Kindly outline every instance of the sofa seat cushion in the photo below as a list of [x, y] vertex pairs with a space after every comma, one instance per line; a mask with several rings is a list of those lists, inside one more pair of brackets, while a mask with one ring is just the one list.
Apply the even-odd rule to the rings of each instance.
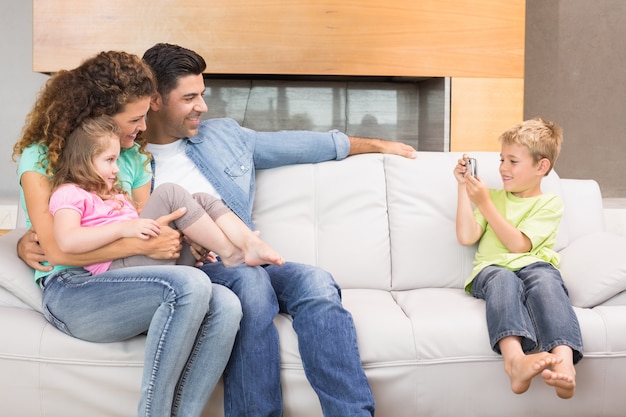
[[[459, 289], [445, 289], [431, 288], [407, 291], [390, 292], [377, 290], [351, 289], [343, 290], [343, 304], [352, 315], [355, 323], [362, 361], [367, 369], [405, 366], [410, 368], [449, 361], [457, 362], [468, 361], [499, 360], [499, 356], [490, 350], [486, 326], [484, 302], [476, 299]], [[276, 321], [280, 334], [283, 366], [301, 367], [301, 360], [297, 348], [298, 344], [296, 335], [291, 327], [292, 322], [290, 317], [281, 315]]]
[[[86, 416], [107, 415], [122, 416], [136, 410], [138, 393], [143, 367], [145, 337], [137, 337], [120, 343], [92, 343], [73, 338], [59, 331], [47, 322], [41, 313], [28, 309], [0, 307], [0, 328], [6, 337], [0, 338], [0, 367], [4, 376], [10, 375], [12, 392], [17, 393], [17, 398], [10, 398], [11, 404], [19, 404], [20, 415], [27, 416], [51, 415], [60, 416]], [[33, 394], [33, 387], [39, 387], [37, 394]], [[69, 403], [71, 411], [67, 410]]]

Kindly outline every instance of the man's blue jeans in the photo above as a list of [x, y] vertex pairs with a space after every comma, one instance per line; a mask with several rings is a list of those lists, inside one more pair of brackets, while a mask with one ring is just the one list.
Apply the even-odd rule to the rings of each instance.
[[339, 287], [329, 273], [316, 267], [295, 263], [287, 263], [282, 266], [249, 267], [244, 265], [232, 268], [224, 268], [221, 263], [207, 263], [202, 268], [214, 282], [228, 287], [240, 298], [243, 316], [231, 358], [224, 375], [225, 393], [225, 416], [230, 417], [252, 416], [257, 417], [282, 416], [282, 402], [280, 379], [279, 338], [272, 319], [280, 312], [292, 315], [294, 328], [298, 336], [299, 348], [307, 378], [318, 395], [324, 415], [328, 417], [372, 416], [374, 412], [374, 399], [361, 364], [352, 317], [342, 306]]
[[472, 281], [472, 293], [475, 297], [486, 300], [486, 314], [490, 342], [493, 350], [500, 354], [498, 343], [503, 337], [520, 335], [524, 352], [529, 353], [534, 351], [549, 352], [556, 346], [563, 345], [571, 347], [574, 352], [574, 364], [583, 357], [583, 344], [578, 320], [570, 303], [566, 288], [559, 271], [550, 264], [543, 262], [536, 262], [517, 271], [512, 271], [494, 265], [486, 267]]
[[147, 332], [144, 367], [138, 416], [145, 417], [177, 416], [182, 417], [200, 416], [229, 359], [241, 316], [241, 307], [237, 298], [230, 290], [218, 285], [213, 285], [204, 273], [196, 268], [184, 266], [145, 266], [115, 269], [95, 276], [81, 268], [66, 269], [45, 277], [43, 296], [44, 316], [57, 328], [71, 336], [93, 342], [112, 342], [125, 340]]

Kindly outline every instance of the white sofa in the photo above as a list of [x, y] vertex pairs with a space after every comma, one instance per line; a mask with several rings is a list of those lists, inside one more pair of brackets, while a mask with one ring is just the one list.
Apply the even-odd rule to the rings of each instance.
[[[488, 341], [483, 303], [462, 291], [462, 284], [471, 268], [475, 248], [458, 245], [455, 235], [456, 182], [451, 174], [459, 153], [420, 153], [417, 160], [375, 154], [350, 157], [343, 161], [286, 167], [259, 172], [254, 219], [263, 236], [288, 259], [318, 265], [332, 272], [343, 289], [344, 304], [354, 317], [363, 364], [377, 401], [377, 417], [494, 416], [626, 416], [626, 237], [604, 231], [602, 199], [595, 181], [560, 179], [555, 172], [544, 180], [544, 190], [561, 194], [565, 203], [565, 213], [558, 239], [563, 274], [582, 329], [586, 357], [578, 364], [577, 393], [572, 400], [561, 400], [538, 378], [525, 395], [512, 395], [500, 357], [491, 351]], [[23, 230], [16, 230], [0, 238], [0, 415], [12, 417], [115, 417], [129, 417], [135, 414], [142, 363], [143, 337], [119, 343], [95, 344], [70, 338], [49, 325], [40, 313], [40, 292], [32, 283], [31, 272], [15, 255], [15, 244]], [[280, 333], [285, 417], [321, 417], [319, 404], [304, 375], [290, 318], [279, 315], [275, 321]], [[476, 153], [480, 175], [490, 186], [500, 187], [497, 153]], [[206, 407], [205, 416], [222, 416], [221, 386]]]

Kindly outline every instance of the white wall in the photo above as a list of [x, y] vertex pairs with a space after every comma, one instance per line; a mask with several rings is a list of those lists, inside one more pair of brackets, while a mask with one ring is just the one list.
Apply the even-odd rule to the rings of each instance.
[[11, 159], [14, 144], [19, 139], [26, 115], [30, 110], [40, 89], [49, 77], [32, 71], [32, 2], [21, 0], [3, 0], [0, 4], [0, 149], [0, 206], [10, 204], [17, 204], [18, 198], [17, 165]]

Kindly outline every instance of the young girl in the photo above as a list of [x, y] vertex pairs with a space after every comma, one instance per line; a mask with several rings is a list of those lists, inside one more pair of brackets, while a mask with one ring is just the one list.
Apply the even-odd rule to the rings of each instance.
[[[196, 243], [217, 253], [225, 266], [234, 266], [244, 262], [248, 265], [276, 264], [281, 266], [284, 262], [279, 254], [263, 241], [219, 200], [205, 193], [192, 195], [176, 184], [165, 184], [156, 188], [141, 211], [141, 218], [137, 209], [119, 185], [117, 177], [119, 170], [117, 163], [120, 153], [120, 140], [119, 129], [114, 120], [106, 116], [85, 120], [66, 140], [65, 151], [58, 160], [57, 169], [53, 177], [53, 193], [50, 199], [50, 211], [54, 218], [54, 236], [61, 249], [70, 253], [79, 253], [92, 250], [124, 237], [136, 237], [145, 240], [160, 234], [160, 225], [155, 219], [182, 208], [186, 210], [182, 216], [173, 222], [178, 229]], [[155, 260], [145, 256], [133, 256], [126, 258], [89, 265], [84, 268], [95, 274], [123, 266], [136, 266], [154, 264], [171, 264], [174, 260]], [[190, 267], [193, 262], [186, 262]]]

